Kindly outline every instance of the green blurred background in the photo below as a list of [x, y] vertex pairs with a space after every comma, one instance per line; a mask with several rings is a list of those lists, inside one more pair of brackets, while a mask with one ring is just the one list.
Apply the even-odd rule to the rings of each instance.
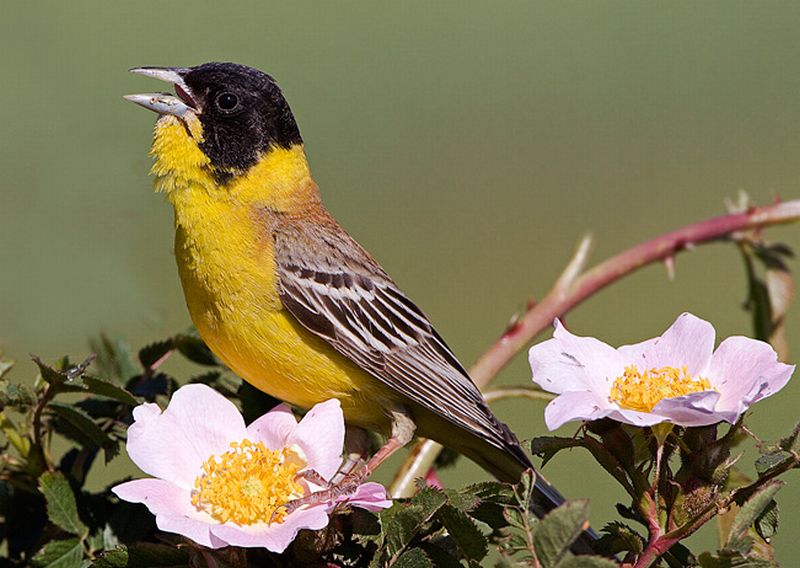
[[[279, 80], [298, 118], [315, 175], [330, 209], [428, 313], [464, 363], [474, 361], [529, 296], [544, 295], [582, 234], [591, 230], [597, 238], [596, 261], [650, 236], [724, 211], [723, 199], [745, 189], [759, 202], [800, 196], [800, 5], [787, 3], [400, 2], [396, 3], [140, 2], [40, 2], [5, 4], [0, 24], [3, 79], [0, 94], [0, 347], [21, 363], [13, 376], [25, 380], [34, 374], [26, 354], [82, 356], [89, 336], [102, 330], [125, 336], [135, 347], [184, 329], [189, 322], [172, 258], [171, 208], [150, 190], [148, 149], [154, 116], [122, 100], [123, 94], [164, 88], [125, 70], [138, 65], [192, 65], [211, 60], [231, 60], [266, 69]], [[659, 334], [680, 311], [689, 310], [714, 322], [720, 335], [750, 334], [742, 263], [733, 245], [712, 245], [678, 257], [676, 281], [669, 282], [662, 266], [649, 267], [585, 303], [568, 318], [572, 329], [619, 345]], [[614, 516], [613, 503], [622, 496], [599, 468], [575, 451], [560, 455], [545, 471], [568, 495], [592, 497], [595, 525]], [[800, 381], [797, 377], [783, 393], [753, 410], [752, 427], [765, 438], [780, 436], [796, 421]], [[784, 563], [800, 554], [800, 480], [795, 473], [779, 496], [784, 526], [774, 541]], [[545, 433], [541, 409], [526, 402], [498, 403], [497, 410], [523, 438]], [[501, 375], [502, 383], [528, 383], [530, 372], [522, 356]], [[484, 476], [467, 463], [443, 476], [449, 484]], [[788, 318], [793, 356], [800, 352], [800, 306]], [[800, 249], [800, 231], [790, 226], [769, 233]], [[132, 470], [123, 457], [94, 480]], [[706, 531], [698, 544], [713, 546], [713, 531]]]

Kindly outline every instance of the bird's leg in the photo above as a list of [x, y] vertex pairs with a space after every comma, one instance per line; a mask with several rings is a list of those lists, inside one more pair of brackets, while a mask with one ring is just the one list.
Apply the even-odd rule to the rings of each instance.
[[413, 421], [405, 410], [392, 410], [391, 415], [391, 436], [383, 446], [368, 461], [364, 466], [357, 471], [352, 471], [346, 474], [342, 479], [323, 490], [312, 493], [298, 499], [287, 502], [273, 513], [273, 520], [278, 510], [282, 509], [288, 514], [305, 505], [314, 505], [333, 502], [340, 497], [354, 493], [366, 478], [370, 476], [375, 469], [395, 452], [407, 444], [413, 437], [416, 427]]
[[355, 427], [348, 427], [346, 431], [344, 444], [347, 454], [345, 462], [328, 485], [340, 482], [358, 466], [364, 463], [370, 446], [370, 440], [367, 431], [361, 428]]

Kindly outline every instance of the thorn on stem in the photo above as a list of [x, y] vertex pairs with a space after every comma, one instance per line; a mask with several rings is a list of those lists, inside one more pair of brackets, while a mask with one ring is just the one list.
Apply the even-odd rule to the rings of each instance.
[[667, 276], [669, 281], [674, 281], [675, 277], [675, 255], [670, 255], [664, 259], [663, 263], [665, 267], [667, 272]]

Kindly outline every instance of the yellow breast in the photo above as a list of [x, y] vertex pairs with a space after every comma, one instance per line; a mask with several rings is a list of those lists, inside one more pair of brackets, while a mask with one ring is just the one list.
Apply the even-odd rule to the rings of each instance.
[[174, 207], [176, 231], [175, 254], [189, 312], [199, 332], [212, 351], [240, 376], [261, 390], [297, 406], [308, 407], [331, 398], [339, 398], [349, 420], [374, 429], [384, 429], [387, 419], [375, 400], [392, 397], [381, 384], [305, 329], [283, 308], [279, 297], [271, 234], [264, 208], [281, 207], [291, 198], [290, 187], [311, 182], [302, 149], [276, 150], [259, 163], [260, 172], [251, 172], [223, 187], [217, 186], [208, 170], [203, 155], [181, 125], [163, 119], [159, 123], [154, 147], [156, 183], [159, 189], [166, 191]]

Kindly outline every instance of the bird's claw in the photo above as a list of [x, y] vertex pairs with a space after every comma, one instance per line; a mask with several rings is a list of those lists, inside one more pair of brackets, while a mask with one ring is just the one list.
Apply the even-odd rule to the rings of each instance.
[[329, 487], [332, 483], [325, 479], [315, 470], [311, 469], [307, 469], [302, 471], [296, 475], [296, 479], [303, 479], [315, 485], [322, 487]]
[[[319, 491], [314, 492], [300, 498], [289, 501], [276, 508], [270, 519], [271, 524], [280, 510], [284, 510], [287, 516], [301, 507], [318, 505], [324, 503], [332, 503], [341, 497], [351, 495], [356, 492], [368, 475], [368, 469], [364, 468], [357, 472], [348, 474], [339, 483], [331, 484], [323, 481], [322, 485], [327, 487]], [[316, 482], [303, 473], [299, 474], [316, 485]], [[314, 472], [312, 475], [320, 476], [312, 470], [306, 470]]]

